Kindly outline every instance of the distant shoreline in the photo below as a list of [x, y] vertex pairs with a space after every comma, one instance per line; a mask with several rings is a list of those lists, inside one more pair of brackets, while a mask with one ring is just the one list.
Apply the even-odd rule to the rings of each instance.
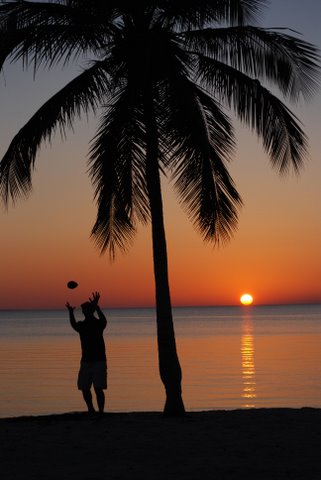
[[[198, 308], [202, 309], [211, 308], [238, 308], [244, 310], [250, 310], [254, 308], [261, 307], [294, 307], [317, 306], [321, 306], [321, 302], [315, 302], [284, 303], [266, 304], [254, 304], [246, 306], [240, 304], [226, 305], [173, 305], [172, 308], [175, 309], [183, 309]], [[0, 313], [5, 312], [21, 312], [28, 311], [26, 312], [39, 311], [65, 311], [66, 309], [62, 307], [61, 308], [55, 307], [50, 308], [50, 307], [43, 308], [37, 307], [29, 307], [23, 308], [0, 308]], [[117, 310], [156, 310], [156, 306], [104, 306], [103, 304], [102, 308], [110, 311]]]
[[314, 480], [319, 479], [321, 474], [321, 409], [305, 408], [298, 409], [286, 408], [191, 412], [182, 418], [164, 418], [161, 412], [106, 413], [103, 417], [90, 417], [84, 413], [69, 413], [53, 415], [18, 417], [0, 419], [1, 465], [2, 476], [7, 480], [42, 478], [47, 480], [124, 479], [158, 480], [177, 479], [181, 480], [234, 479], [280, 480], [284, 478]]

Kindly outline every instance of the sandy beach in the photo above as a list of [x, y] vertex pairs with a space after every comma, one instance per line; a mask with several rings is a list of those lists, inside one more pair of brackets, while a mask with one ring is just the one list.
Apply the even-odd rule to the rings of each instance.
[[161, 413], [107, 413], [102, 417], [90, 417], [83, 413], [70, 413], [46, 416], [0, 419], [1, 457], [1, 478], [5, 480], [33, 479], [56, 480], [155, 479], [214, 479], [218, 480], [248, 478], [260, 480], [295, 479], [314, 480], [321, 479], [321, 409], [304, 408], [300, 409], [264, 409], [198, 412], [190, 413], [184, 418], [164, 418]]

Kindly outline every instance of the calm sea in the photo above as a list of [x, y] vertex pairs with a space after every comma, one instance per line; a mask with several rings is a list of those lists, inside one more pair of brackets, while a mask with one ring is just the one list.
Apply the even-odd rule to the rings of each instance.
[[[321, 407], [321, 305], [278, 306], [174, 308], [174, 316], [178, 351], [183, 372], [183, 395], [187, 410], [225, 409], [271, 407]], [[84, 410], [83, 402], [75, 384], [79, 365], [80, 349], [78, 336], [69, 325], [67, 311], [0, 311], [0, 417], [36, 414], [44, 414]], [[153, 309], [116, 309], [105, 311], [109, 321], [105, 336], [108, 354], [109, 382], [106, 406], [106, 411], [161, 411], [164, 403], [164, 392], [158, 374], [155, 314]]]

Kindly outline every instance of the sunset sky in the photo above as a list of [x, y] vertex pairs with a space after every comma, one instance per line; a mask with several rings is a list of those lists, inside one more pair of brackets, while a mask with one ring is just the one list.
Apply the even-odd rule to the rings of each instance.
[[[173, 305], [239, 305], [239, 297], [247, 291], [253, 295], [255, 304], [292, 303], [321, 303], [321, 89], [310, 103], [291, 107], [301, 120], [309, 138], [310, 152], [305, 168], [298, 178], [293, 174], [281, 178], [272, 168], [259, 140], [247, 130], [237, 127], [237, 148], [230, 171], [244, 202], [239, 219], [239, 228], [231, 242], [225, 246], [216, 248], [204, 243], [179, 205], [171, 184], [164, 182], [165, 219], [167, 236], [171, 292]], [[19, 202], [7, 212], [0, 209], [1, 234], [0, 239], [0, 309], [19, 308], [63, 308], [67, 300], [76, 306], [86, 299], [94, 289], [101, 292], [103, 306], [154, 306], [154, 281], [153, 277], [150, 227], [139, 227], [132, 248], [125, 254], [120, 253], [112, 264], [107, 255], [102, 258], [89, 237], [95, 218], [93, 191], [87, 173], [88, 143], [93, 136], [97, 123], [84, 118], [68, 136], [63, 142], [57, 133], [50, 145], [43, 145], [37, 159], [34, 180], [34, 190], [28, 200]], [[46, 99], [65, 84], [80, 69], [46, 72], [40, 72], [34, 82], [31, 70], [23, 73], [20, 64], [7, 65], [0, 75], [0, 156], [4, 154], [13, 136]], [[314, 0], [272, 0], [261, 24], [270, 27], [288, 27], [302, 33], [304, 39], [321, 47], [321, 4]], [[79, 282], [79, 287], [73, 291], [66, 289], [66, 282], [72, 279]]]

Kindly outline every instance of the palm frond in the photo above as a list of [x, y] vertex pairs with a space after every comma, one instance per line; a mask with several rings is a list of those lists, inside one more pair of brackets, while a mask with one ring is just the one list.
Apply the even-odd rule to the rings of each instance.
[[242, 25], [250, 22], [255, 23], [263, 8], [267, 7], [268, 1], [266, 0], [229, 0], [225, 1], [215, 0], [204, 1], [208, 6], [212, 14], [212, 21], [214, 20], [221, 23], [227, 23], [231, 25]]
[[221, 241], [225, 242], [230, 238], [237, 225], [237, 211], [242, 202], [237, 192], [224, 164], [233, 149], [233, 129], [228, 119], [214, 100], [199, 88], [187, 80], [181, 79], [173, 89], [173, 83], [169, 90], [168, 96], [164, 98], [165, 105], [170, 105], [167, 122], [163, 122], [162, 135], [162, 145], [166, 144], [168, 155], [168, 165], [172, 170], [172, 174], [179, 197], [182, 204], [205, 240], [217, 243]]
[[149, 204], [145, 176], [145, 130], [142, 117], [143, 116], [137, 92], [130, 92], [128, 86], [119, 92], [112, 105], [107, 108], [99, 130], [92, 144], [90, 159], [90, 174], [95, 190], [95, 196], [98, 208], [97, 219], [92, 231], [92, 236], [102, 254], [109, 249], [110, 256], [114, 258], [116, 249], [124, 250], [134, 235], [136, 219], [145, 222], [150, 218]]
[[11, 55], [13, 51], [15, 51], [16, 47], [22, 43], [25, 37], [25, 32], [18, 32], [14, 34], [10, 32], [5, 33], [0, 29], [0, 71], [3, 67], [3, 65], [7, 58]]
[[249, 26], [239, 27], [219, 28], [215, 29], [211, 28], [186, 33], [184, 37], [190, 49], [197, 54], [204, 55], [231, 66], [255, 78], [259, 78], [275, 83], [284, 96], [296, 101], [301, 93], [307, 100], [320, 87], [320, 58], [318, 49], [313, 45], [298, 38], [273, 30]]
[[206, 157], [203, 152], [195, 155], [193, 161], [188, 162], [188, 164], [181, 163], [181, 168], [176, 171], [176, 179], [175, 186], [178, 190], [181, 203], [184, 205], [192, 221], [203, 237], [204, 241], [210, 241], [216, 244], [228, 242], [237, 228], [238, 218], [238, 211], [242, 203], [241, 199], [229, 174], [227, 169], [222, 160], [217, 154], [214, 149], [209, 147]]
[[49, 141], [58, 127], [62, 136], [66, 136], [66, 129], [71, 128], [75, 118], [80, 116], [82, 112], [86, 113], [91, 109], [95, 112], [108, 91], [109, 84], [104, 62], [97, 62], [70, 82], [43, 105], [24, 126], [13, 139], [6, 153], [0, 163], [0, 195], [7, 206], [10, 198], [14, 201], [20, 197], [28, 195], [31, 189], [31, 172], [34, 166], [36, 155], [43, 140]]
[[264, 87], [259, 82], [229, 66], [208, 58], [199, 57], [199, 72], [201, 84], [226, 104], [234, 109], [239, 118], [263, 139], [263, 145], [271, 160], [273, 166], [277, 168], [280, 173], [286, 173], [291, 166], [297, 173], [302, 166], [307, 150], [307, 138], [293, 113], [280, 100]]
[[26, 67], [33, 63], [35, 70], [41, 65], [50, 67], [62, 61], [66, 63], [79, 57], [89, 52], [97, 57], [101, 56], [101, 50], [106, 48], [108, 40], [108, 28], [101, 20], [94, 16], [90, 17], [68, 6], [57, 3], [12, 2], [0, 8], [0, 37], [2, 41], [0, 45], [0, 61], [4, 62], [7, 57], [14, 61], [21, 59]]
[[196, 3], [195, 0], [157, 0], [153, 1], [147, 0], [144, 4], [156, 4], [158, 22], [161, 20], [166, 24], [176, 25], [178, 30], [186, 28], [192, 29], [215, 23], [223, 22], [234, 25], [235, 24], [241, 25], [250, 22], [255, 22], [262, 8], [266, 6], [267, 0], [198, 0]]

